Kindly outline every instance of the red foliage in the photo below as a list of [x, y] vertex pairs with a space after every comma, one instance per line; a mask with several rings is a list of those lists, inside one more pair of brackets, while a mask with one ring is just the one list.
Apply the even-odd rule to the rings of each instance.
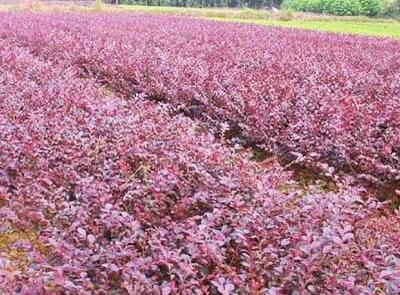
[[41, 16], [19, 15], [9, 17], [4, 22], [8, 24], [1, 33], [7, 41], [28, 48], [30, 52], [67, 67], [78, 68], [82, 75], [92, 77], [123, 94], [130, 96], [135, 93], [142, 93], [152, 99], [169, 103], [189, 113], [228, 124], [232, 127], [241, 126], [242, 136], [263, 144], [266, 148], [279, 154], [288, 161], [293, 159], [286, 152], [301, 153], [304, 164], [315, 166], [327, 164], [340, 170], [371, 174], [384, 179], [398, 179], [400, 175], [400, 120], [397, 114], [400, 97], [400, 43], [396, 41], [363, 37], [349, 37], [337, 35], [249, 26], [157, 17], [100, 16], [85, 18], [77, 16], [60, 16], [47, 18]]
[[396, 111], [399, 101], [400, 44], [394, 41], [329, 35], [317, 33], [162, 17], [118, 15], [61, 15], [18, 13], [0, 15], [0, 217], [0, 289], [8, 294], [114, 294], [372, 294], [380, 290], [388, 294], [400, 293], [400, 214], [386, 211], [385, 206], [365, 197], [365, 191], [342, 182], [336, 192], [324, 192], [312, 187], [305, 190], [296, 186], [288, 191], [280, 189], [281, 184], [294, 184], [293, 175], [275, 162], [265, 165], [250, 161], [250, 154], [228, 146], [211, 134], [225, 129], [227, 125], [240, 126], [243, 138], [262, 143], [273, 152], [290, 151], [311, 165], [322, 167], [325, 162], [337, 168], [349, 166], [364, 173], [394, 179], [398, 177], [399, 120]]

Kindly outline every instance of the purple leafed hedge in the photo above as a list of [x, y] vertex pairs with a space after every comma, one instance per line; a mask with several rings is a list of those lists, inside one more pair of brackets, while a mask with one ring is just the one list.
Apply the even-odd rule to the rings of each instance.
[[[185, 19], [122, 14], [118, 15], [2, 13], [0, 19], [0, 289], [7, 294], [325, 294], [400, 294], [400, 215], [384, 203], [378, 203], [367, 188], [355, 185], [350, 177], [344, 177], [330, 190], [316, 182], [304, 184], [274, 158], [253, 162], [247, 143], [258, 144], [284, 161], [295, 161], [311, 167], [367, 175], [393, 181], [400, 176], [399, 156], [400, 43], [384, 39], [339, 36], [319, 33]], [[217, 134], [227, 130], [242, 141], [244, 146], [230, 144]]]
[[400, 176], [400, 120], [398, 114], [400, 99], [400, 43], [392, 40], [352, 37], [295, 30], [269, 29], [252, 25], [227, 24], [163, 17], [131, 17], [126, 15], [85, 17], [60, 15], [53, 17], [33, 16], [25, 14], [6, 16], [0, 33], [7, 42], [27, 48], [31, 53], [66, 67], [74, 67], [83, 74], [92, 77], [114, 89], [127, 95], [142, 93], [152, 99], [167, 102], [186, 111], [194, 110], [210, 119], [216, 120], [240, 131], [239, 135], [253, 142], [264, 145], [266, 149], [281, 155], [284, 160], [290, 161], [294, 160], [290, 152], [295, 152], [299, 161], [312, 166], [331, 166], [337, 170], [371, 175], [383, 179], [398, 180]]

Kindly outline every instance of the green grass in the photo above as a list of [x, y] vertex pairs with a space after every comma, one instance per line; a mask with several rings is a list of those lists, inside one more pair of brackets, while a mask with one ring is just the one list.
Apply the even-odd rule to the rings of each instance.
[[[288, 21], [270, 20], [254, 20], [250, 21], [246, 20], [240, 20], [232, 18], [228, 19], [222, 19], [226, 21], [252, 23], [263, 25], [269, 25], [310, 30], [314, 30], [338, 33], [347, 34], [381, 37], [386, 37], [400, 39], [400, 23], [376, 22], [362, 22], [340, 21], [327, 21], [305, 20], [292, 20]], [[216, 20], [221, 20], [217, 18], [212, 18]]]
[[346, 34], [351, 34], [400, 39], [400, 22], [393, 19], [372, 19], [364, 17], [342, 17], [320, 16], [313, 16], [305, 18], [303, 14], [294, 14], [293, 19], [288, 21], [279, 20], [279, 15], [274, 17], [268, 12], [264, 10], [238, 9], [224, 9], [161, 7], [133, 5], [121, 5], [120, 8], [124, 11], [138, 12], [156, 14], [161, 14], [189, 16], [220, 21], [251, 23], [262, 25], [277, 26], [310, 30], [316, 30], [323, 31]]
[[242, 19], [255, 20], [268, 19], [271, 17], [269, 12], [265, 10], [243, 9], [219, 8], [193, 8], [177, 7], [155, 6], [131, 5], [119, 5], [118, 7], [124, 11], [137, 12], [155, 14], [163, 14], [184, 16], [188, 16], [206, 18], [225, 18]]

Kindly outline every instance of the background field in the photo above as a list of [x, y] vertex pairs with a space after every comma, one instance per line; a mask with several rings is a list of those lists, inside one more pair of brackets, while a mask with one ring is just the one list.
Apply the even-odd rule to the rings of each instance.
[[133, 5], [122, 5], [121, 9], [128, 11], [156, 14], [164, 14], [190, 16], [216, 20], [258, 24], [263, 25], [281, 26], [284, 27], [324, 31], [348, 34], [354, 34], [383, 37], [390, 37], [400, 39], [400, 22], [394, 19], [373, 19], [365, 17], [339, 17], [327, 16], [309, 15], [298, 13], [293, 14], [292, 20], [281, 20], [278, 18], [284, 18], [284, 15], [272, 15], [266, 11], [262, 11], [249, 9], [221, 9], [199, 8], [156, 7]]
[[315, 30], [346, 34], [386, 37], [400, 39], [400, 22], [395, 18], [371, 18], [359, 16], [355, 17], [344, 17], [298, 13], [292, 13], [288, 16], [286, 12], [281, 12], [275, 15], [266, 10], [221, 8], [196, 8], [166, 7], [135, 5], [125, 5], [113, 6], [105, 4], [98, 4], [88, 1], [75, 2], [63, 1], [51, 1], [41, 2], [21, 1], [22, 3], [16, 4], [12, 1], [8, 2], [4, 1], [2, 6], [0, 3], [0, 11], [18, 10], [43, 11], [64, 11], [68, 10], [74, 12], [114, 12], [119, 11], [149, 14], [183, 16], [207, 19], [219, 21], [232, 22], [250, 23], [269, 26], [276, 26], [309, 30]]

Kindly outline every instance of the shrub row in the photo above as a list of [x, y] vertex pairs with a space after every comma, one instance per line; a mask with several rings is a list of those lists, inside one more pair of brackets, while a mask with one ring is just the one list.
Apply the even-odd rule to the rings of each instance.
[[[204, 128], [209, 124], [212, 128], [228, 119], [250, 126], [255, 119], [261, 121], [248, 134], [257, 138], [256, 128], [273, 135], [264, 121], [269, 113], [266, 97], [275, 103], [290, 89], [280, 83], [287, 77], [288, 87], [302, 83], [294, 89], [304, 96], [296, 114], [304, 116], [313, 112], [304, 105], [306, 99], [322, 109], [324, 102], [335, 106], [334, 93], [326, 98], [320, 94], [317, 101], [310, 100], [315, 93], [308, 81], [299, 79], [309, 67], [312, 72], [324, 71], [323, 65], [349, 75], [328, 85], [332, 87], [348, 83], [353, 75], [359, 80], [367, 63], [357, 58], [348, 70], [350, 59], [346, 44], [361, 51], [368, 59], [378, 48], [382, 52], [380, 72], [399, 60], [388, 57], [399, 44], [383, 41], [385, 48], [370, 39], [358, 39], [301, 33], [299, 39], [291, 31], [157, 17], [139, 17], [100, 15], [60, 15], [19, 13], [0, 15], [0, 214], [0, 289], [7, 294], [177, 294], [372, 294], [379, 290], [388, 294], [399, 294], [399, 256], [400, 216], [387, 211], [383, 204], [377, 204], [364, 190], [342, 183], [336, 192], [325, 192], [315, 187], [303, 188], [276, 162], [258, 164], [250, 161], [248, 152], [229, 148]], [[272, 108], [269, 123], [279, 128], [281, 116], [292, 115], [293, 101], [287, 99], [281, 108]], [[384, 99], [395, 108], [390, 87], [398, 88], [392, 72], [376, 73], [373, 69], [368, 79], [371, 85], [385, 73], [389, 85]], [[177, 110], [190, 107], [210, 117], [206, 124], [192, 120]], [[299, 55], [288, 53], [302, 44], [311, 50], [309, 64]], [[327, 58], [339, 45], [344, 47], [343, 53], [337, 53], [340, 63], [333, 63]], [[306, 145], [314, 138], [299, 132], [300, 145]], [[268, 97], [260, 96], [261, 87], [269, 86]], [[321, 44], [319, 56], [312, 48]], [[283, 127], [275, 136], [291, 130]], [[299, 63], [299, 68], [283, 66]], [[379, 96], [383, 88], [373, 88]], [[351, 107], [361, 107], [353, 99]], [[310, 82], [317, 78], [309, 73]], [[346, 111], [351, 116], [361, 113]], [[296, 45], [285, 50], [292, 41]], [[319, 152], [317, 143], [312, 150]], [[256, 53], [250, 61], [249, 53]]]
[[[208, 271], [217, 283], [226, 276], [228, 281], [235, 278], [238, 289], [243, 278], [243, 288], [250, 288], [250, 278], [241, 277], [239, 270], [227, 273], [223, 261], [240, 250], [229, 247], [231, 230], [240, 230], [226, 220], [245, 204], [235, 196], [251, 199], [256, 193], [263, 194], [281, 179], [289, 178], [278, 166], [257, 174], [246, 156], [239, 157], [217, 142], [189, 119], [181, 115], [171, 117], [167, 108], [144, 101], [129, 102], [113, 95], [89, 78], [82, 79], [74, 68], [66, 69], [34, 56], [26, 50], [0, 40], [0, 65], [2, 73], [0, 77], [0, 129], [2, 136], [0, 143], [0, 213], [2, 220], [0, 235], [0, 290], [9, 293], [35, 294], [64, 293], [80, 294], [89, 292], [160, 293], [169, 288], [175, 292], [178, 287], [189, 292], [193, 288], [209, 289], [205, 281], [208, 275], [200, 270]], [[228, 247], [226, 251], [212, 253], [218, 238]], [[214, 265], [214, 255], [221, 262], [217, 269]], [[13, 251], [17, 251], [19, 256], [12, 256]], [[20, 234], [21, 240], [13, 240]]]
[[332, 14], [342, 16], [361, 15], [372, 16], [376, 16], [381, 12], [382, 8], [382, 4], [380, 0], [285, 0], [282, 5], [283, 8], [290, 9], [297, 11], [324, 13]]
[[[123, 17], [117, 19], [110, 17], [110, 25], [106, 24], [102, 16], [84, 19], [74, 16], [45, 19], [39, 16], [28, 22], [22, 28], [14, 25], [24, 17], [19, 15], [7, 30], [7, 40], [21, 46], [52, 61], [61, 63], [67, 68], [71, 66], [128, 96], [137, 93], [142, 93], [151, 99], [166, 102], [178, 109], [195, 114], [200, 114], [213, 122], [216, 127], [231, 128], [242, 131], [238, 135], [260, 144], [270, 151], [290, 161], [294, 160], [293, 151], [299, 161], [317, 167], [330, 166], [338, 170], [372, 175], [381, 178], [395, 180], [400, 178], [400, 120], [397, 114], [399, 95], [400, 43], [396, 41], [279, 29], [168, 18]], [[77, 22], [71, 29], [71, 19]]]

